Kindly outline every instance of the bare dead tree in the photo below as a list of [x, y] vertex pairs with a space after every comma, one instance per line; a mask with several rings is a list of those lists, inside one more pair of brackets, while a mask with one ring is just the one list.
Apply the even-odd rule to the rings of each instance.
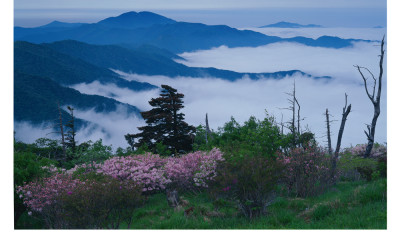
[[300, 105], [297, 99], [298, 98], [294, 98], [296, 103], [298, 107], [298, 110], [297, 114], [298, 112], [297, 116], [298, 114], [297, 125], [297, 131], [300, 136]]
[[[377, 120], [380, 114], [380, 101], [382, 84], [383, 68], [383, 61], [385, 52], [384, 47], [385, 41], [385, 36], [383, 36], [380, 47], [381, 53], [379, 56], [380, 57], [379, 66], [380, 71], [378, 81], [378, 88], [376, 93], [376, 88], [377, 80], [372, 72], [368, 68], [355, 65], [361, 76], [364, 82], [364, 86], [368, 97], [372, 103], [374, 107], [374, 115], [371, 124], [367, 126], [368, 132], [364, 130], [364, 132], [367, 136], [368, 142], [364, 156], [365, 158], [369, 157], [374, 143], [375, 132]], [[369, 91], [367, 85], [367, 78], [364, 74], [362, 70], [366, 70], [371, 77], [372, 77], [373, 81], [373, 88], [372, 95]]]
[[[286, 127], [291, 132], [293, 136], [292, 141], [293, 147], [297, 147], [297, 145], [301, 144], [302, 136], [301, 132], [302, 134], [300, 123], [300, 121], [304, 120], [304, 118], [301, 118], [300, 111], [301, 107], [298, 100], [296, 96], [296, 89], [295, 80], [293, 83], [293, 91], [290, 93], [284, 93], [291, 97], [287, 99], [290, 105], [288, 108], [283, 108], [281, 109], [286, 109], [291, 111], [292, 115], [292, 119], [290, 121], [286, 122], [287, 126], [285, 126], [281, 121], [281, 128], [283, 134], [283, 127]], [[296, 121], [296, 105], [297, 107], [297, 122]], [[282, 118], [283, 120], [283, 116], [282, 114]]]
[[75, 122], [75, 118], [73, 113], [74, 109], [70, 106], [67, 106], [68, 111], [69, 109], [70, 115], [70, 119], [67, 123], [66, 126], [69, 130], [66, 133], [66, 140], [65, 144], [68, 149], [71, 149], [72, 153], [75, 153], [76, 151], [76, 145], [77, 143], [75, 137], [76, 137]]
[[211, 132], [209, 128], [208, 118], [208, 114], [206, 112], [205, 124], [206, 122], [205, 135], [206, 145], [208, 145], [208, 136], [209, 134], [211, 138]]
[[296, 95], [295, 86], [295, 82], [294, 80], [293, 87], [293, 92], [291, 93], [285, 93], [291, 97], [292, 98], [287, 99], [290, 105], [288, 108], [284, 108], [290, 110], [292, 113], [292, 119], [288, 122], [289, 126], [287, 128], [289, 129], [293, 136], [292, 140], [293, 146], [294, 147], [296, 147], [297, 142], [296, 133]]
[[342, 118], [340, 127], [338, 135], [337, 143], [336, 148], [333, 159], [332, 160], [332, 178], [335, 182], [334, 178], [334, 174], [336, 170], [337, 165], [337, 161], [341, 145], [341, 142], [344, 130], [345, 124], [347, 120], [347, 117], [351, 111], [351, 103], [348, 107], [347, 104], [347, 95], [345, 92], [345, 105], [343, 109]]
[[61, 140], [63, 151], [63, 162], [66, 162], [66, 148], [64, 136], [64, 132], [63, 128], [62, 117], [61, 109], [59, 103], [60, 102], [57, 102], [59, 114], [59, 124], [61, 136]]
[[327, 133], [328, 143], [328, 151], [331, 158], [332, 159], [333, 159], [331, 142], [330, 124], [329, 115], [328, 108], [327, 110], [326, 108], [326, 114], [325, 112], [326, 118]]

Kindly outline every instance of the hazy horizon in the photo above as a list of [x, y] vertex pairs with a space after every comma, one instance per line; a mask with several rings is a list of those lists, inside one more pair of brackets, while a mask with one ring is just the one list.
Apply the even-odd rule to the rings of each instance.
[[210, 25], [226, 25], [237, 28], [254, 28], [282, 21], [304, 24], [317, 24], [326, 27], [347, 27], [370, 28], [378, 26], [386, 27], [386, 8], [264, 8], [254, 9], [250, 8], [238, 9], [188, 9], [184, 10], [180, 9], [156, 9], [152, 8], [146, 9], [96, 9], [64, 8], [54, 9], [40, 8], [34, 9], [14, 8], [14, 26], [27, 27], [35, 27], [47, 24], [53, 21], [57, 21], [75, 23], [94, 23], [112, 16], [117, 16], [126, 12], [133, 11], [137, 12], [144, 11], [149, 11], [178, 21], [191, 22], [198, 22]]

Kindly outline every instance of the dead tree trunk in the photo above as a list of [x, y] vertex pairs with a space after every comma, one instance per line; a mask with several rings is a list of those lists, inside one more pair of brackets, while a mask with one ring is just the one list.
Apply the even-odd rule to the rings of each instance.
[[[358, 66], [358, 65], [355, 66], [359, 72], [364, 82], [364, 86], [368, 97], [372, 103], [374, 107], [374, 115], [371, 124], [367, 126], [368, 132], [364, 130], [364, 132], [367, 136], [368, 142], [365, 153], [364, 154], [364, 158], [369, 157], [372, 149], [373, 148], [375, 132], [377, 120], [380, 114], [380, 101], [382, 84], [383, 68], [383, 62], [385, 50], [384, 51], [385, 35], [382, 39], [380, 48], [381, 48], [380, 60], [379, 65], [380, 71], [378, 81], [378, 89], [375, 93], [376, 88], [377, 80], [370, 70], [367, 68]], [[362, 69], [366, 70], [371, 76], [374, 82], [373, 87], [372, 96], [369, 92], [367, 85], [367, 78], [363, 75]], [[376, 98], [375, 96], [376, 93]]]
[[292, 126], [293, 140], [293, 144], [295, 148], [296, 146], [296, 134], [295, 117], [295, 103], [296, 99], [295, 92], [295, 83], [294, 81], [293, 93], [292, 110], [293, 114], [292, 112]]
[[300, 134], [300, 105], [297, 99], [298, 98], [295, 98], [296, 104], [297, 102], [298, 109], [297, 116], [298, 114], [297, 127], [297, 132], [299, 136]]
[[[206, 145], [208, 145], [208, 138], [211, 138], [212, 137], [210, 128], [209, 127], [208, 119], [208, 115], [206, 112], [205, 124], [206, 122], [205, 135]], [[211, 136], [208, 136], [209, 135]]]
[[348, 107], [347, 104], [347, 94], [345, 94], [345, 105], [343, 109], [342, 118], [340, 127], [338, 135], [337, 143], [336, 148], [333, 159], [332, 160], [332, 179], [335, 183], [334, 173], [335, 175], [337, 165], [337, 161], [341, 145], [341, 142], [347, 117], [349, 114], [351, 110], [351, 103]]
[[331, 158], [332, 160], [333, 158], [332, 151], [331, 140], [330, 125], [328, 109], [326, 109], [326, 123], [327, 129], [328, 145], [328, 151]]
[[61, 140], [63, 152], [63, 161], [65, 164], [66, 160], [66, 149], [64, 135], [63, 125], [62, 120], [62, 116], [61, 109], [58, 101], [57, 106], [58, 104], [59, 118], [59, 124], [61, 136]]
[[294, 81], [293, 88], [293, 92], [291, 93], [285, 93], [291, 97], [293, 98], [288, 100], [291, 106], [288, 107], [290, 108], [284, 108], [290, 110], [292, 113], [292, 119], [288, 122], [287, 123], [289, 124], [288, 128], [292, 134], [292, 141], [293, 147], [296, 147], [297, 143], [296, 134], [297, 131], [296, 126], [296, 107], [295, 109], [296, 102], [295, 87], [295, 83]]

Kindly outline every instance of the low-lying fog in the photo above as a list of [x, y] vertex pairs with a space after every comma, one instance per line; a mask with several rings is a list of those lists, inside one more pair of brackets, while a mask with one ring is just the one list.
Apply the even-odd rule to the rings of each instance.
[[[301, 106], [301, 116], [305, 119], [301, 123], [303, 130], [308, 126], [322, 145], [326, 146], [325, 110], [328, 108], [335, 121], [331, 127], [333, 144], [335, 145], [345, 99], [345, 92], [348, 96], [348, 104], [352, 104], [352, 111], [348, 117], [342, 143], [344, 147], [367, 142], [364, 130], [371, 121], [373, 114], [373, 107], [365, 92], [361, 76], [353, 65], [367, 66], [377, 77], [379, 73], [378, 56], [380, 52], [379, 43], [357, 42], [352, 48], [334, 49], [306, 46], [294, 43], [280, 43], [252, 48], [228, 48], [224, 46], [207, 50], [180, 54], [187, 61], [180, 61], [188, 66], [205, 67], [212, 67], [240, 72], [271, 72], [297, 69], [316, 76], [332, 76], [331, 80], [322, 79], [318, 80], [298, 75], [277, 80], [271, 79], [251, 80], [245, 77], [233, 82], [212, 78], [201, 78], [154, 76], [137, 75], [117, 71], [124, 79], [148, 82], [158, 86], [165, 84], [172, 86], [185, 95], [183, 112], [188, 123], [197, 126], [204, 123], [205, 114], [208, 113], [210, 126], [215, 130], [233, 117], [241, 123], [253, 115], [260, 119], [265, 118], [265, 110], [279, 122], [283, 114], [283, 121], [288, 122], [291, 116], [290, 111], [284, 109], [289, 106], [287, 93], [292, 91], [294, 82], [296, 82], [296, 94]], [[136, 127], [142, 126], [144, 122], [119, 110], [111, 114], [98, 114], [89, 110], [83, 111], [77, 110], [75, 116], [93, 122], [92, 126], [81, 131], [78, 135], [78, 141], [84, 141], [90, 139], [103, 138], [104, 144], [112, 144], [114, 148], [127, 146], [123, 134], [137, 132]], [[133, 105], [144, 111], [151, 108], [147, 101], [159, 94], [158, 90], [138, 92], [118, 88], [115, 84], [103, 85], [96, 81], [91, 83], [80, 83], [72, 87], [83, 93], [100, 95], [113, 98], [119, 101]], [[381, 143], [386, 142], [387, 107], [386, 102], [386, 73], [385, 71], [381, 103], [381, 114], [378, 120], [375, 140]], [[373, 34], [374, 29], [364, 29], [354, 33], [354, 37], [345, 35], [347, 31], [337, 32], [345, 37], [380, 40], [382, 36], [382, 30]], [[320, 35], [317, 31], [308, 28], [277, 31], [272, 35], [289, 36], [302, 34], [312, 38]], [[26, 124], [16, 124], [17, 135], [24, 133], [24, 140], [28, 140], [24, 131], [30, 131], [29, 136], [34, 139], [38, 138], [35, 131]]]

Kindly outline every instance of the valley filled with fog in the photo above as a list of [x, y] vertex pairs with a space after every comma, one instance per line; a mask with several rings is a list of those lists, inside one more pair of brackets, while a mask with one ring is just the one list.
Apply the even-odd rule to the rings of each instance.
[[[253, 28], [252, 30], [269, 35], [283, 37], [301, 36], [315, 38], [326, 35], [357, 39], [369, 39], [377, 42], [354, 42], [352, 47], [336, 48], [313, 47], [302, 44], [290, 42], [272, 43], [264, 46], [231, 48], [224, 46], [178, 54], [183, 59], [175, 59], [175, 61], [190, 67], [210, 67], [238, 72], [259, 73], [293, 70], [299, 70], [313, 76], [309, 77], [299, 74], [279, 79], [263, 79], [253, 80], [245, 76], [241, 79], [232, 81], [208, 76], [200, 77], [172, 77], [160, 75], [145, 75], [113, 69], [123, 79], [149, 83], [159, 87], [163, 84], [169, 85], [185, 95], [183, 112], [188, 123], [195, 126], [203, 124], [207, 112], [210, 126], [215, 131], [232, 117], [242, 124], [252, 115], [263, 120], [266, 111], [275, 117], [277, 122], [288, 122], [292, 114], [286, 109], [290, 106], [287, 93], [293, 91], [293, 83], [296, 82], [296, 95], [301, 107], [301, 126], [303, 131], [309, 130], [314, 133], [322, 146], [326, 146], [325, 110], [328, 108], [334, 122], [331, 127], [333, 144], [335, 144], [345, 100], [345, 92], [348, 96], [348, 103], [353, 107], [347, 121], [342, 143], [344, 147], [367, 142], [364, 132], [373, 115], [373, 107], [365, 92], [361, 77], [354, 65], [366, 66], [377, 76], [379, 72], [378, 64], [379, 44], [386, 29], [346, 28], [299, 28], [295, 29], [273, 28]], [[124, 138], [124, 134], [137, 132], [137, 127], [145, 124], [139, 116], [130, 116], [121, 108], [113, 112], [105, 114], [90, 110], [75, 109], [75, 116], [91, 123], [77, 132], [77, 142], [102, 139], [104, 144], [112, 144], [114, 148], [128, 146]], [[99, 95], [135, 106], [142, 111], [152, 109], [148, 103], [150, 99], [159, 95], [159, 89], [136, 91], [118, 86], [112, 82], [93, 81], [75, 84], [70, 87], [84, 94]], [[57, 138], [57, 135], [48, 135], [49, 131], [45, 129], [46, 125], [32, 126], [28, 123], [15, 123], [16, 137], [31, 142], [40, 137], [50, 137]], [[381, 104], [381, 114], [378, 120], [375, 141], [381, 143], [386, 142], [386, 74], [385, 72]], [[332, 78], [317, 78], [327, 76]]]

